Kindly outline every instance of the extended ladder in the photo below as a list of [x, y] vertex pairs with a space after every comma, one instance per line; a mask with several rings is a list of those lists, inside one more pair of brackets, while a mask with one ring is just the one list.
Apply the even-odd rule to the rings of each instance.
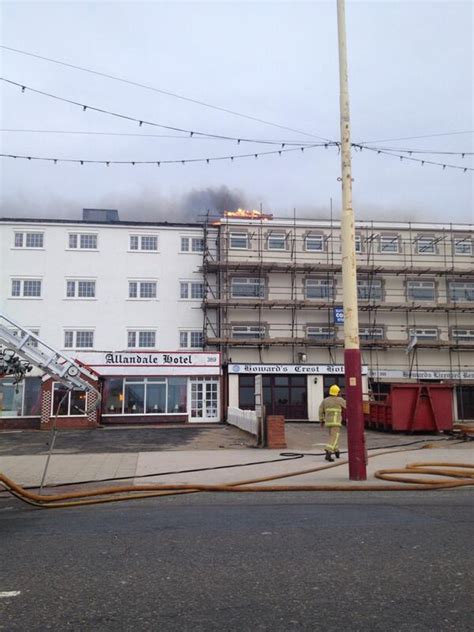
[[4, 347], [3, 353], [8, 352], [13, 353], [32, 365], [40, 369], [69, 388], [74, 388], [95, 393], [98, 398], [96, 404], [100, 401], [100, 392], [84, 378], [95, 379], [90, 372], [73, 360], [51, 346], [39, 337], [0, 312], [0, 346]]

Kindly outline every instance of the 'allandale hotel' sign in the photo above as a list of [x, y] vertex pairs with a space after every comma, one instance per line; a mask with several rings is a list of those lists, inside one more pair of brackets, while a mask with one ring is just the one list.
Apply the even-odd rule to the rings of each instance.
[[114, 351], [112, 352], [87, 352], [77, 353], [77, 358], [100, 375], [197, 375], [219, 375], [221, 368], [220, 353], [194, 352], [179, 352], [131, 351]]

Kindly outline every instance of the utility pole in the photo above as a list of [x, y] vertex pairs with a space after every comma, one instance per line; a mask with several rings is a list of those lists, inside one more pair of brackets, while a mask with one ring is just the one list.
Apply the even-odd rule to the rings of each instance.
[[337, 0], [338, 41], [339, 53], [340, 107], [342, 209], [341, 225], [342, 275], [344, 319], [344, 350], [345, 384], [347, 407], [347, 424], [349, 459], [349, 480], [366, 480], [366, 457], [362, 398], [361, 359], [359, 340], [357, 283], [355, 245], [355, 223], [352, 205], [352, 181], [350, 119], [345, 18], [345, 0]]

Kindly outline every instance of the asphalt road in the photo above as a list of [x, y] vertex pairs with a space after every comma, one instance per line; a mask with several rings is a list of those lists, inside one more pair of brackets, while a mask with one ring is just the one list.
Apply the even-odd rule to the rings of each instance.
[[[129, 631], [255, 631], [322, 630], [436, 632], [472, 630], [474, 556], [472, 543], [473, 495], [467, 490], [435, 492], [348, 493], [332, 496], [321, 494], [200, 494], [64, 510], [35, 510], [12, 499], [0, 500], [1, 565], [0, 569], [0, 629], [10, 632], [28, 630]], [[1, 596], [10, 591], [20, 591], [16, 596]]]

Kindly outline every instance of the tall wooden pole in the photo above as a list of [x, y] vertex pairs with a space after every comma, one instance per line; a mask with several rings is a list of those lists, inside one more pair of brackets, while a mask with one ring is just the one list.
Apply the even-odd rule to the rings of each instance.
[[359, 339], [357, 285], [355, 243], [355, 223], [352, 205], [352, 181], [350, 119], [345, 18], [345, 0], [337, 0], [338, 39], [339, 51], [340, 106], [342, 208], [341, 227], [342, 277], [344, 317], [344, 349], [345, 383], [347, 406], [347, 424], [349, 459], [349, 472], [350, 480], [366, 480], [366, 457], [362, 398], [361, 359]]

